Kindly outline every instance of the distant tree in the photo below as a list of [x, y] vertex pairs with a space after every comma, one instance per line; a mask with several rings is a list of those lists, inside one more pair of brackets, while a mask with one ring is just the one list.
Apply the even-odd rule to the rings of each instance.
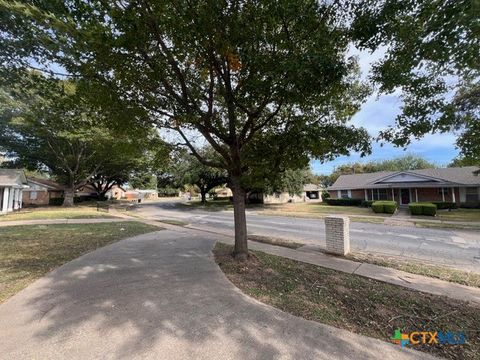
[[287, 169], [283, 172], [277, 175], [276, 179], [266, 179], [262, 182], [258, 181], [256, 191], [263, 192], [269, 194], [276, 192], [288, 192], [291, 196], [295, 195], [299, 195], [302, 193], [304, 185], [312, 181], [313, 176], [309, 167], [306, 168], [298, 169]]
[[[366, 169], [370, 169], [370, 165], [375, 171], [401, 171], [434, 168], [438, 166], [434, 163], [430, 162], [422, 157], [410, 154], [407, 155], [388, 160], [386, 160], [375, 162], [367, 163]], [[371, 172], [369, 171], [363, 171], [366, 172]]]
[[90, 178], [89, 183], [96, 191], [99, 198], [105, 198], [105, 194], [114, 186], [121, 186], [129, 182], [134, 187], [141, 189], [156, 189], [157, 185], [155, 173], [159, 169], [164, 167], [168, 160], [168, 155], [170, 150], [160, 138], [157, 131], [153, 130], [142, 134], [131, 133], [121, 137], [112, 139], [107, 149], [108, 153], [106, 154], [97, 153], [98, 160], [101, 165], [97, 172]]
[[327, 175], [329, 184], [334, 183], [340, 175], [346, 175], [384, 171], [403, 171], [431, 168], [435, 168], [436, 164], [428, 161], [422, 157], [410, 154], [407, 155], [388, 160], [378, 161], [372, 161], [364, 163], [360, 163], [360, 162], [344, 164], [335, 168], [331, 175]]
[[[228, 176], [227, 171], [205, 165], [197, 159], [198, 158], [185, 151], [181, 151], [172, 165], [172, 171], [175, 175], [176, 179], [176, 183], [180, 184], [184, 186], [189, 184], [197, 187], [201, 197], [201, 201], [204, 205], [206, 202], [206, 196], [210, 190], [218, 186], [226, 184], [228, 181]], [[202, 157], [213, 160], [218, 156], [213, 149], [209, 147], [205, 147], [205, 148], [198, 150]]]
[[132, 175], [131, 176], [129, 183], [130, 187], [135, 188], [133, 189], [148, 190], [157, 189], [157, 177], [152, 172], [148, 171], [149, 170], [145, 171], [140, 170]]
[[448, 165], [448, 167], [457, 167], [476, 166], [480, 166], [480, 158], [476, 158], [459, 156], [451, 161]]

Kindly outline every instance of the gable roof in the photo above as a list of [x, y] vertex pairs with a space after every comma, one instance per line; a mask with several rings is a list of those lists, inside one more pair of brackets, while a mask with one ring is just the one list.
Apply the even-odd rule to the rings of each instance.
[[308, 183], [310, 184], [305, 184], [303, 187], [303, 191], [321, 191], [322, 189], [319, 185]]
[[0, 169], [0, 186], [17, 187], [22, 187], [25, 185], [27, 185], [27, 181], [23, 170], [17, 169]]
[[43, 186], [49, 188], [47, 189], [56, 190], [64, 190], [65, 186], [58, 183], [52, 180], [42, 178], [32, 177], [28, 177], [27, 180], [29, 182], [35, 183]]
[[[378, 183], [383, 180], [394, 177], [401, 174], [408, 175], [413, 179], [418, 176], [418, 182], [411, 181], [405, 182], [412, 186], [418, 185], [423, 186], [434, 183], [439, 186], [446, 185], [471, 185], [480, 186], [480, 176], [477, 175], [480, 168], [475, 166], [467, 167], [426, 169], [402, 171], [385, 171], [373, 173], [346, 175], [341, 175], [332, 186], [329, 187], [328, 190], [339, 190], [358, 189], [371, 188], [392, 187], [393, 183]], [[401, 181], [396, 184], [402, 184]]]

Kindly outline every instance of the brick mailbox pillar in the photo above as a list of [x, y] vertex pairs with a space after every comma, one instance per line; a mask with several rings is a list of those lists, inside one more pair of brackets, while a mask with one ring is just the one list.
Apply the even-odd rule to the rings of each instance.
[[326, 245], [326, 252], [334, 254], [345, 255], [350, 252], [349, 222], [349, 218], [346, 216], [326, 216], [325, 219]]

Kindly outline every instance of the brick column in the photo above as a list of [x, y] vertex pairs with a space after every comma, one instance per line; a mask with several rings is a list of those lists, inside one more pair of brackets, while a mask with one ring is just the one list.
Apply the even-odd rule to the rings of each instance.
[[326, 252], [334, 254], [345, 255], [350, 252], [349, 222], [349, 218], [346, 216], [326, 216], [325, 219], [326, 245]]

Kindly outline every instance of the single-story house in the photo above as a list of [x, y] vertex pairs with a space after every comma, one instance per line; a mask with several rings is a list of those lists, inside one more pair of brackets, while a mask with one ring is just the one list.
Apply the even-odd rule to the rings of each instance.
[[368, 200], [394, 200], [400, 205], [406, 205], [411, 202], [436, 201], [442, 201], [459, 203], [480, 203], [480, 168], [476, 166], [468, 166], [470, 167], [442, 168], [401, 171], [389, 171], [339, 176], [335, 183], [327, 189], [331, 198], [352, 198]]
[[23, 170], [11, 169], [0, 169], [0, 213], [5, 214], [22, 208], [22, 193], [28, 186], [27, 180], [25, 174]]
[[106, 192], [106, 197], [110, 199], [115, 199], [119, 200], [126, 197], [125, 196], [126, 190], [119, 186], [115, 185], [110, 189], [110, 190]]
[[157, 199], [158, 197], [158, 191], [154, 189], [146, 189], [138, 190], [140, 189], [136, 189], [134, 190], [127, 190], [125, 193], [125, 198], [128, 200], [150, 200]]
[[314, 201], [321, 202], [322, 200], [321, 193], [323, 189], [319, 186], [314, 184], [305, 184], [302, 192], [298, 195], [292, 195], [287, 192], [275, 192], [272, 194], [259, 193], [255, 192], [249, 194], [249, 202], [256, 202], [266, 204], [279, 204], [291, 202], [295, 203], [300, 202]]
[[51, 199], [57, 198], [61, 198], [64, 196], [64, 192], [65, 186], [58, 183], [52, 180], [40, 178], [32, 177], [27, 177], [28, 189], [24, 189], [23, 194], [23, 202], [24, 206], [33, 205], [49, 205]]

